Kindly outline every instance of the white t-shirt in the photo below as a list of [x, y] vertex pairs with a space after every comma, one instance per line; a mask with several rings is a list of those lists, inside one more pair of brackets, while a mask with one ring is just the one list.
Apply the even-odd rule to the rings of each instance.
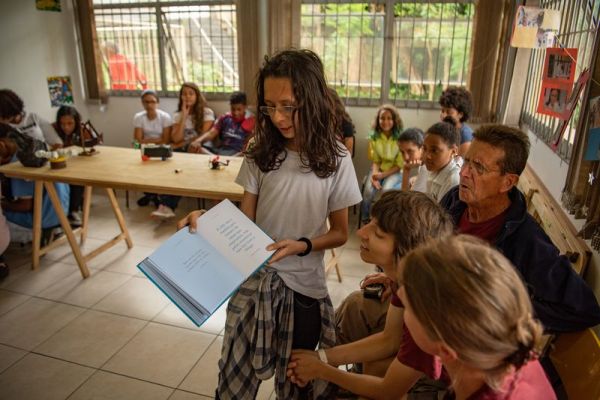
[[27, 112], [19, 124], [9, 124], [13, 127], [18, 129], [29, 137], [43, 141], [50, 145], [58, 144], [62, 144], [62, 141], [50, 123], [37, 115], [37, 114]]
[[[460, 168], [459, 164], [456, 160], [452, 159], [443, 169], [438, 172], [428, 172], [425, 166], [421, 166], [415, 183], [412, 190], [423, 192], [430, 195], [435, 201], [439, 202], [448, 191], [453, 187], [459, 184], [460, 176], [459, 178]], [[426, 190], [422, 190], [424, 186]]]
[[[194, 139], [198, 136], [204, 132], [196, 132], [192, 119], [191, 115], [188, 115], [184, 123], [184, 142], [188, 143]], [[213, 110], [207, 107], [204, 107], [203, 120], [204, 122], [209, 121], [215, 121], [215, 116]], [[175, 112], [173, 119], [174, 123], [181, 123], [181, 112]]]
[[[312, 239], [327, 232], [327, 217], [331, 212], [349, 207], [361, 201], [361, 195], [351, 157], [347, 154], [341, 158], [338, 171], [327, 178], [320, 178], [302, 166], [298, 152], [288, 151], [287, 156], [279, 169], [263, 173], [252, 161], [245, 158], [236, 181], [248, 192], [259, 195], [256, 210], [256, 224], [275, 240], [306, 238]], [[289, 288], [302, 294], [314, 298], [322, 298], [328, 295], [324, 271], [324, 251], [313, 251], [305, 257], [289, 256], [272, 265]]]
[[427, 193], [427, 183], [428, 173], [427, 169], [424, 165], [420, 165], [417, 172], [415, 181], [411, 188], [412, 191], [422, 192], [423, 193]]
[[136, 113], [133, 119], [134, 128], [142, 128], [143, 136], [144, 139], [160, 139], [162, 136], [163, 129], [172, 125], [172, 117], [166, 112], [157, 108], [157, 116], [152, 120], [149, 119], [145, 110], [140, 112]]

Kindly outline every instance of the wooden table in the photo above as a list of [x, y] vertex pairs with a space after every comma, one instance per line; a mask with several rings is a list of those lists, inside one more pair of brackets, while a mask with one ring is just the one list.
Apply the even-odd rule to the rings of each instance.
[[[234, 182], [242, 162], [242, 157], [222, 158], [231, 160], [229, 166], [219, 170], [209, 169], [210, 156], [196, 154], [174, 153], [172, 158], [165, 161], [158, 159], [142, 161], [140, 151], [135, 149], [104, 146], [97, 146], [99, 154], [92, 156], [74, 156], [68, 159], [66, 168], [54, 170], [49, 165], [39, 168], [24, 167], [19, 161], [0, 167], [0, 172], [9, 177], [35, 181], [33, 229], [32, 269], [38, 269], [40, 256], [66, 241], [70, 244], [83, 278], [89, 277], [88, 261], [123, 240], [130, 249], [133, 245], [113, 189], [132, 190], [219, 200], [227, 198], [233, 201], [240, 201], [243, 195], [243, 188]], [[117, 236], [86, 255], [82, 255], [80, 247], [84, 243], [87, 236], [92, 187], [99, 187], [105, 189], [121, 231]], [[53, 182], [61, 182], [85, 186], [82, 228], [72, 229], [59, 201]], [[42, 187], [45, 187], [66, 236], [41, 248], [41, 220]], [[80, 243], [75, 239], [75, 234], [80, 234]]]

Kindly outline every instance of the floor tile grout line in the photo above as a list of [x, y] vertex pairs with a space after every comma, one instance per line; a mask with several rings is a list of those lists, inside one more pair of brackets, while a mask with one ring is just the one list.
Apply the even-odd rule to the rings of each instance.
[[198, 364], [202, 358], [206, 355], [210, 348], [213, 344], [218, 339], [218, 335], [215, 335], [215, 336], [198, 359], [190, 369], [185, 375], [179, 383], [178, 383], [177, 387], [178, 389], [181, 385], [187, 378]]

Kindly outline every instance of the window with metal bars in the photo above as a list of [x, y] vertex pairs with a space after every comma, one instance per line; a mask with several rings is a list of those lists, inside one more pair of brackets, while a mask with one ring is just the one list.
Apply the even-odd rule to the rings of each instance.
[[149, 88], [165, 93], [178, 91], [182, 82], [191, 81], [199, 85], [203, 93], [225, 94], [239, 89], [236, 13], [235, 1], [133, 0], [93, 0], [94, 19], [98, 43], [96, 49], [101, 52], [103, 89], [109, 90], [111, 94], [126, 94]]
[[[600, 10], [600, 2], [588, 0], [540, 0], [539, 8], [561, 10], [561, 24], [555, 45], [566, 48], [578, 48], [578, 54], [575, 75], [576, 79], [583, 69], [590, 67], [593, 54], [594, 37], [597, 33]], [[542, 75], [545, 53], [544, 49], [533, 49], [531, 55], [528, 68], [524, 100], [521, 115], [521, 123], [528, 127], [535, 135], [549, 145], [553, 142], [558, 128], [562, 121], [557, 118], [536, 113], [542, 82]], [[556, 152], [564, 161], [569, 162], [573, 151], [576, 129], [579, 122], [582, 101], [578, 101], [565, 132]]]
[[375, 2], [303, 0], [301, 11], [301, 46], [312, 49], [322, 57], [328, 79], [342, 97], [350, 104], [376, 105], [387, 101], [403, 107], [435, 106], [442, 91], [448, 85], [466, 86], [469, 70], [475, 0], [455, 1], [383, 1]]

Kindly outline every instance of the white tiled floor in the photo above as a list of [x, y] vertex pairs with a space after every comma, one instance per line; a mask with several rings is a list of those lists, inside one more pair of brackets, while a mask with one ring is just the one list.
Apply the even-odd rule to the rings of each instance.
[[[0, 284], [0, 399], [148, 399], [195, 400], [213, 398], [217, 380], [217, 366], [225, 320], [225, 306], [198, 329], [137, 270], [136, 265], [175, 230], [175, 221], [161, 222], [149, 218], [150, 208], [139, 208], [135, 205], [136, 193], [130, 193], [132, 206], [127, 210], [123, 199], [119, 199], [135, 246], [128, 251], [123, 242], [89, 262], [91, 277], [82, 279], [68, 245], [63, 245], [42, 258], [39, 271], [30, 270], [30, 247], [13, 244], [6, 252], [6, 260], [11, 269], [11, 275]], [[330, 294], [335, 307], [351, 291], [355, 289], [369, 268], [360, 261], [357, 240], [353, 231], [347, 244], [340, 250], [343, 282], [339, 283], [334, 272], [327, 278]], [[100, 195], [93, 198], [89, 236], [84, 249], [84, 254], [117, 234], [118, 226], [106, 198]], [[272, 382], [267, 381], [260, 388], [258, 399], [274, 399]], [[196, 206], [196, 201], [184, 199], [176, 214], [181, 218]]]

